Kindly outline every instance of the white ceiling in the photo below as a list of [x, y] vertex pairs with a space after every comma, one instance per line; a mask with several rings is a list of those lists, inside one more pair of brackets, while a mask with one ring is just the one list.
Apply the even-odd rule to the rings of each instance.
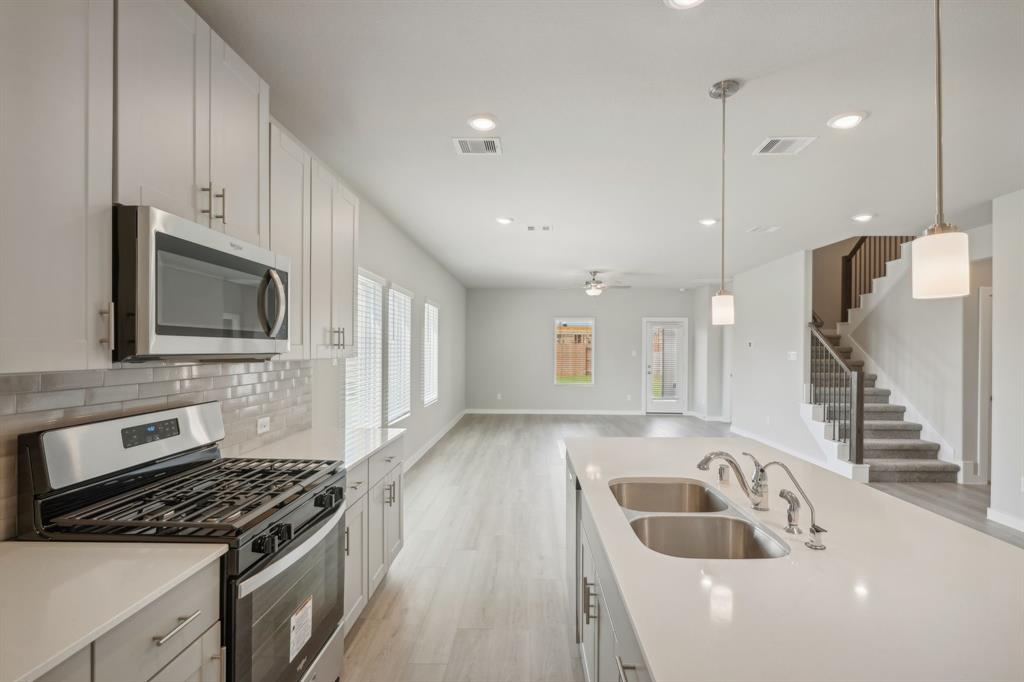
[[[659, 0], [354, 1], [190, 0], [193, 7], [271, 83], [271, 112], [469, 286], [563, 286], [583, 281], [588, 269], [608, 269], [637, 286], [686, 286], [718, 274], [718, 228], [702, 228], [696, 220], [718, 214], [720, 105], [707, 97], [707, 88], [718, 79], [735, 76], [745, 84], [729, 102], [727, 271], [738, 272], [798, 249], [814, 247], [855, 234], [913, 232], [931, 223], [934, 207], [932, 5], [920, 0], [709, 0], [694, 10], [671, 11]], [[943, 7], [947, 211], [972, 226], [984, 218], [988, 199], [1024, 186], [1024, 0], [945, 0]], [[477, 135], [465, 123], [470, 113], [496, 113], [505, 154], [494, 159], [456, 156], [451, 137]], [[750, 154], [764, 138], [775, 135], [817, 135], [817, 141], [797, 157], [759, 158]], [[868, 110], [871, 117], [853, 131], [835, 131], [824, 125], [831, 116], [849, 110]], [[863, 210], [879, 215], [866, 229], [848, 217]], [[525, 232], [530, 223], [554, 225], [553, 234]], [[774, 234], [748, 234], [755, 225], [782, 225]], [[498, 226], [495, 216], [515, 216], [511, 227]]]

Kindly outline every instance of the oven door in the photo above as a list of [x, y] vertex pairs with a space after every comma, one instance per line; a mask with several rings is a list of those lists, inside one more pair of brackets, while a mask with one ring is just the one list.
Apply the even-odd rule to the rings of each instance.
[[137, 337], [133, 355], [139, 357], [232, 355], [236, 356], [265, 357], [288, 350], [289, 260], [260, 247], [150, 207], [136, 207], [137, 246], [135, 331]]
[[272, 563], [231, 582], [233, 642], [229, 640], [232, 678], [236, 682], [297, 682], [302, 679], [335, 633], [343, 614], [344, 552], [344, 503], [325, 520], [293, 539], [286, 550], [276, 557]]

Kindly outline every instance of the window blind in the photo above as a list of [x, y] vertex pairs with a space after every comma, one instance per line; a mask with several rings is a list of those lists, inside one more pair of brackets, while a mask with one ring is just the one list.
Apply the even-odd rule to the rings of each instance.
[[357, 321], [357, 355], [346, 359], [345, 394], [345, 412], [346, 444], [350, 446], [355, 430], [361, 428], [377, 428], [381, 426], [383, 411], [383, 285], [373, 279], [362, 274], [358, 276], [356, 309]]
[[411, 382], [411, 330], [412, 298], [407, 294], [395, 288], [388, 288], [388, 344], [387, 348], [388, 370], [387, 413], [388, 423], [393, 423], [410, 413]]
[[667, 325], [654, 329], [650, 336], [649, 383], [650, 397], [654, 399], [667, 400], [677, 400], [679, 396], [679, 374], [680, 370], [678, 366], [680, 329], [678, 325]]
[[439, 345], [438, 341], [439, 327], [439, 307], [429, 302], [424, 305], [423, 358], [422, 366], [423, 380], [423, 405], [430, 405], [438, 400], [438, 371]]
[[594, 358], [593, 354], [594, 336], [594, 318], [584, 318], [582, 319], [556, 319], [554, 325], [555, 384], [564, 384], [589, 385], [594, 383]]

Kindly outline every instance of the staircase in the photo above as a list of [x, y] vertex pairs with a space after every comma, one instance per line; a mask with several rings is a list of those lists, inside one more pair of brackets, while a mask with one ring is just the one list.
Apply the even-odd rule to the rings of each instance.
[[[869, 465], [868, 480], [874, 482], [956, 482], [960, 466], [937, 459], [940, 444], [920, 439], [922, 425], [904, 421], [905, 406], [890, 404], [891, 390], [877, 386], [877, 374], [863, 374], [863, 463]], [[852, 359], [852, 348], [842, 346], [840, 335], [834, 330], [821, 330], [822, 335], [851, 370], [863, 371], [864, 361]], [[824, 402], [824, 395], [829, 389], [822, 386], [824, 365], [812, 364], [811, 380], [814, 387], [812, 401], [816, 403]], [[843, 414], [829, 414], [826, 407], [822, 421], [832, 420], [836, 426], [830, 435], [832, 440], [843, 440], [850, 430], [849, 421], [843, 421]], [[824, 361], [811, 360], [816, 363]]]

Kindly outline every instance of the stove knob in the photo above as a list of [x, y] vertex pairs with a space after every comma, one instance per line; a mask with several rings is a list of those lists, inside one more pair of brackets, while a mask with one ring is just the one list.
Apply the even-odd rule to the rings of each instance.
[[335, 499], [335, 504], [345, 500], [345, 491], [344, 486], [333, 486], [327, 489], [334, 495]]
[[293, 529], [291, 524], [287, 523], [283, 523], [274, 527], [271, 532], [275, 534], [279, 541], [283, 543], [289, 541], [293, 538]]
[[253, 540], [251, 546], [253, 551], [262, 554], [273, 554], [278, 550], [279, 544], [277, 535], [272, 532], [258, 536]]

